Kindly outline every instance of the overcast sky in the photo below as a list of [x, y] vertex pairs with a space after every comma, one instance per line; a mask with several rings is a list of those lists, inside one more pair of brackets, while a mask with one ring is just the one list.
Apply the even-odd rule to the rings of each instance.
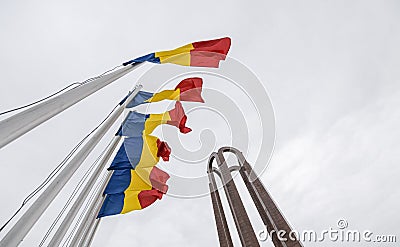
[[[300, 231], [306, 229], [321, 231], [335, 226], [338, 219], [346, 219], [353, 230], [369, 230], [377, 234], [398, 234], [400, 199], [399, 181], [400, 117], [400, 1], [390, 1], [212, 1], [190, 2], [180, 1], [44, 1], [0, 1], [1, 38], [0, 43], [0, 111], [26, 104], [52, 93], [72, 82], [85, 80], [134, 57], [158, 50], [168, 49], [194, 41], [227, 36], [232, 38], [231, 56], [249, 67], [263, 83], [274, 107], [276, 122], [276, 137], [275, 150], [268, 168], [262, 175], [263, 182], [293, 227]], [[25, 135], [0, 150], [1, 223], [5, 222], [23, 200], [91, 129], [97, 125], [136, 82], [147, 66], [119, 80]], [[216, 246], [218, 242], [210, 198], [184, 199], [167, 196], [146, 209], [125, 215], [103, 218], [92, 246]], [[112, 137], [110, 132], [26, 238], [21, 246], [36, 246], [70, 194], [75, 183]], [[247, 195], [243, 195], [256, 231], [263, 230]], [[304, 243], [305, 246], [336, 246], [340, 244], [329, 242], [322, 243]], [[344, 243], [339, 246], [375, 246], [371, 244]], [[192, 128], [199, 127], [207, 122], [189, 122]], [[145, 88], [154, 88], [157, 82], [149, 82], [148, 87], [142, 82]], [[234, 227], [229, 215], [229, 223], [234, 234]]]

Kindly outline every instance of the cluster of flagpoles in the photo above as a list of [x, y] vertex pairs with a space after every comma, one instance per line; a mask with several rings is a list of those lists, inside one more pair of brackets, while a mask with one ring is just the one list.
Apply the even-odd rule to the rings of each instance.
[[[57, 231], [55, 233], [52, 239], [49, 244], [49, 246], [58, 246], [61, 242], [71, 224], [78, 213], [84, 202], [88, 196], [91, 188], [94, 187], [97, 180], [99, 176], [104, 169], [113, 152], [116, 148], [121, 139], [121, 136], [115, 136], [112, 141], [110, 145], [108, 146], [106, 151], [99, 163], [88, 180], [85, 187], [82, 191], [78, 196], [65, 217]], [[101, 197], [101, 194], [105, 187], [108, 181], [111, 176], [111, 172], [108, 172], [105, 180], [101, 185], [97, 194], [96, 194], [94, 202], [90, 205], [89, 209], [95, 208], [95, 205]], [[82, 221], [82, 226], [90, 220], [85, 217]], [[73, 239], [81, 239], [77, 236]], [[79, 230], [76, 235], [80, 234]]]
[[[142, 86], [138, 85], [123, 104], [119, 105], [105, 121], [101, 125], [93, 135], [80, 149], [68, 163], [59, 173], [12, 227], [0, 242], [0, 246], [16, 246], [22, 242], [24, 238], [51, 203], [102, 138], [118, 119], [123, 112], [127, 103], [134, 98], [140, 90]], [[66, 92], [47, 101], [28, 109], [0, 122], [0, 147], [4, 146], [71, 106], [109, 84], [130, 72], [138, 67], [140, 63], [130, 65]], [[64, 236], [96, 181], [119, 142], [120, 137], [116, 136], [106, 153], [88, 181], [50, 242], [49, 246], [58, 246], [61, 242]], [[102, 190], [100, 189], [98, 194], [94, 200], [92, 207], [88, 211], [92, 213], [101, 205]], [[78, 236], [73, 238], [73, 242], [78, 242], [82, 236]], [[85, 228], [90, 219], [82, 221]], [[84, 233], [78, 230], [76, 235], [82, 235]], [[91, 217], [95, 219], [96, 215]], [[107, 181], [104, 182], [105, 186]]]
[[[139, 67], [143, 62], [164, 63], [173, 63], [181, 65], [192, 66], [217, 67], [220, 60], [224, 60], [230, 47], [230, 38], [224, 38], [215, 40], [195, 42], [170, 51], [152, 53], [125, 63], [122, 67], [88, 80], [78, 86], [58, 95], [37, 104], [0, 122], [0, 149], [41, 124], [104, 87]], [[24, 239], [38, 220], [100, 141], [122, 114], [128, 103], [132, 101], [141, 89], [142, 85], [137, 85], [124, 101], [120, 103], [94, 131], [90, 133], [90, 138], [83, 143], [78, 144], [79, 149], [74, 149], [71, 156], [66, 157], [67, 162], [62, 170], [56, 170], [55, 177], [50, 177], [47, 186], [30, 206], [15, 223], [0, 242], [0, 247], [13, 246], [18, 246]], [[77, 197], [49, 242], [47, 246], [60, 246], [85, 202], [88, 202], [87, 207], [83, 209], [82, 218], [76, 222], [77, 229], [68, 244], [72, 246], [86, 246], [90, 245], [101, 219], [96, 217], [104, 201], [103, 193], [112, 175], [112, 171], [108, 171], [96, 190], [95, 185], [117, 146], [122, 138], [116, 135], [108, 146]], [[86, 201], [91, 193], [93, 200]], [[35, 194], [44, 187], [40, 186], [34, 193]], [[42, 245], [48, 236], [47, 234], [40, 245]], [[9, 220], [0, 231], [10, 222]], [[177, 59], [176, 55], [180, 55]], [[20, 209], [24, 206], [25, 202]]]

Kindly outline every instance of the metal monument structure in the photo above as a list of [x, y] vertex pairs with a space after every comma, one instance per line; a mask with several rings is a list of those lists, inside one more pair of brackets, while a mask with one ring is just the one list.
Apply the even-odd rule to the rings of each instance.
[[[255, 247], [260, 246], [251, 223], [232, 176], [231, 173], [235, 171], [239, 172], [249, 193], [266, 228], [275, 247], [302, 247], [300, 241], [289, 235], [292, 229], [279, 209], [263, 185], [254, 172], [242, 153], [238, 150], [232, 147], [222, 147], [216, 152], [212, 153], [209, 159], [207, 171], [209, 179], [209, 185], [219, 241], [221, 247], [232, 247], [233, 243], [219, 193], [215, 177], [215, 173], [221, 180], [225, 193], [242, 246], [247, 247]], [[237, 158], [239, 165], [228, 166], [224, 156], [226, 152], [233, 153]], [[217, 167], [212, 166], [215, 160], [217, 164]], [[285, 234], [277, 236], [280, 231]]]

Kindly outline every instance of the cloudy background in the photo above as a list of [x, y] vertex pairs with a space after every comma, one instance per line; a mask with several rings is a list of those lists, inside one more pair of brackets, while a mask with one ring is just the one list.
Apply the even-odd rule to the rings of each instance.
[[[98, 74], [126, 60], [150, 51], [168, 49], [193, 41], [228, 36], [233, 40], [230, 55], [248, 66], [264, 84], [274, 106], [276, 122], [276, 139], [275, 150], [268, 168], [262, 175], [262, 180], [293, 227], [300, 231], [307, 229], [319, 231], [335, 227], [338, 219], [347, 219], [350, 229], [369, 230], [377, 234], [398, 234], [400, 200], [399, 177], [400, 73], [400, 3], [396, 1], [364, 1], [259, 1], [255, 2], [207, 1], [191, 3], [180, 1], [150, 3], [129, 1], [44, 1], [36, 2], [1, 1], [0, 6], [0, 22], [1, 28], [0, 51], [1, 78], [0, 89], [0, 111], [32, 102], [69, 84]], [[0, 150], [1, 222], [5, 222], [23, 200], [91, 129], [98, 124], [135, 83], [146, 68], [141, 68], [71, 108]], [[120, 216], [104, 218], [92, 246], [216, 246], [218, 242], [209, 196], [190, 200], [167, 196], [147, 209]], [[112, 136], [110, 132], [23, 242], [22, 246], [36, 246], [57, 214], [83, 172], [98, 155]], [[257, 218], [248, 196], [244, 193], [244, 200], [248, 207], [256, 231], [262, 230], [262, 225]], [[305, 246], [375, 246], [367, 243], [304, 243]], [[193, 128], [202, 124], [189, 122]]]

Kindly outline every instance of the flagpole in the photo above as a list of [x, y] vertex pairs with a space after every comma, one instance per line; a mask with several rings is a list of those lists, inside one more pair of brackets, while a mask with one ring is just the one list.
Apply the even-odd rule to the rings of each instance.
[[96, 233], [101, 220], [101, 218], [97, 219], [96, 218], [95, 224], [93, 228], [87, 236], [89, 237], [86, 237], [88, 240], [84, 242], [82, 246], [91, 246], [93, 240]]
[[80, 209], [87, 197], [90, 191], [93, 187], [108, 161], [121, 140], [121, 136], [114, 136], [112, 142], [86, 184], [70, 209], [62, 222], [49, 243], [49, 246], [58, 246], [61, 242]]
[[79, 243], [78, 247], [85, 247], [90, 246], [91, 243], [97, 230], [100, 223], [101, 218], [96, 218], [101, 208], [105, 199], [105, 196], [102, 195], [102, 196], [99, 200], [96, 208], [95, 215], [92, 215], [91, 218], [90, 222], [86, 225], [88, 225], [86, 229], [85, 233], [82, 237], [80, 242]]
[[31, 107], [0, 122], [0, 149], [44, 122], [85, 98], [118, 79], [130, 72], [139, 67], [143, 63], [135, 63], [100, 77], [92, 81], [67, 91], [64, 93], [37, 105]]
[[25, 213], [21, 217], [0, 242], [0, 247], [13, 246], [19, 245], [30, 230], [68, 181], [98, 143], [119, 117], [123, 112], [127, 103], [133, 99], [143, 86], [138, 85], [133, 92], [129, 95], [128, 99], [113, 112], [79, 151], [70, 161], [65, 167], [43, 192]]
[[111, 177], [113, 172], [109, 171], [106, 178], [101, 186], [97, 192], [92, 202], [89, 206], [87, 211], [78, 228], [72, 240], [69, 245], [70, 246], [80, 246], [86, 239], [87, 234], [89, 233], [95, 222], [99, 211], [100, 210], [105, 198], [103, 195], [103, 193]]

